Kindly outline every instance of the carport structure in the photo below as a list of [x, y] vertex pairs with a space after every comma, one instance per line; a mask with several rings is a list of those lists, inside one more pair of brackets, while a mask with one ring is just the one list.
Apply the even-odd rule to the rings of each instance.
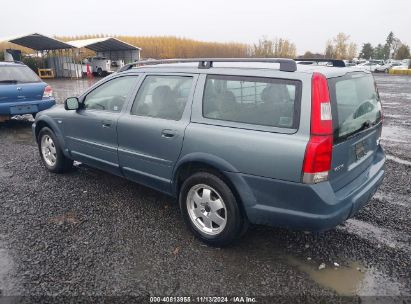
[[12, 43], [35, 50], [38, 58], [42, 58], [40, 68], [52, 68], [56, 77], [64, 77], [77, 78], [82, 77], [86, 67], [81, 64], [81, 49], [84, 48], [94, 51], [98, 57], [105, 57], [111, 60], [124, 60], [124, 64], [136, 61], [140, 59], [140, 54], [141, 48], [131, 45], [116, 38], [110, 37], [88, 39], [65, 42], [59, 40], [48, 36], [37, 33], [6, 39], [4, 40]]
[[77, 77], [81, 76], [81, 68], [79, 72], [72, 68], [75, 66], [75, 47], [65, 42], [37, 33], [30, 34], [7, 39], [7, 41], [36, 51], [37, 57], [42, 59], [39, 67], [43, 68], [47, 66], [49, 68], [53, 70], [56, 77]]
[[113, 37], [105, 37], [103, 38], [96, 38], [80, 40], [75, 40], [67, 42], [69, 44], [77, 48], [86, 48], [95, 52], [97, 56], [101, 57], [105, 57], [111, 60], [124, 60], [125, 64], [140, 60], [140, 54], [141, 48], [132, 45]]

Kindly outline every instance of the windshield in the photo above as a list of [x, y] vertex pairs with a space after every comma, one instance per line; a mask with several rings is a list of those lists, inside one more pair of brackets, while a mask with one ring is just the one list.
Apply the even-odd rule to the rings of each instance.
[[331, 96], [334, 102], [333, 107], [335, 138], [338, 141], [363, 130], [376, 124], [381, 120], [381, 104], [378, 92], [373, 78], [371, 74], [363, 73], [350, 73], [345, 76], [331, 79], [329, 81]]
[[9, 83], [7, 82], [16, 83], [26, 83], [39, 82], [41, 81], [39, 77], [29, 68], [27, 66], [19, 65], [11, 65], [7, 66], [0, 66], [0, 84], [3, 83]]

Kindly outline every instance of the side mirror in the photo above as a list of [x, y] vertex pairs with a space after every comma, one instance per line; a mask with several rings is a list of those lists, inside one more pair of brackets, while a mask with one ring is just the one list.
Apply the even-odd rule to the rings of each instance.
[[79, 101], [77, 97], [70, 97], [66, 99], [64, 103], [65, 110], [75, 110], [79, 109]]

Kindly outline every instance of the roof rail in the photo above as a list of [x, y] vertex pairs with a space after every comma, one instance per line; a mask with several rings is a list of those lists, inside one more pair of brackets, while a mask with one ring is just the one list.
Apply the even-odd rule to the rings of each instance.
[[169, 59], [155, 60], [137, 61], [126, 65], [122, 67], [119, 71], [120, 72], [128, 70], [134, 66], [147, 65], [167, 64], [172, 63], [191, 63], [198, 62], [198, 69], [208, 69], [213, 67], [213, 62], [252, 62], [275, 63], [280, 63], [280, 71], [294, 72], [298, 69], [296, 63], [293, 59], [279, 58], [193, 58], [191, 59]]
[[346, 65], [344, 61], [343, 60], [333, 59], [329, 59], [323, 58], [325, 59], [311, 58], [313, 59], [305, 58], [296, 58], [295, 61], [300, 62], [303, 64], [310, 64], [310, 62], [315, 63], [324, 62], [331, 63], [333, 67], [346, 67]]

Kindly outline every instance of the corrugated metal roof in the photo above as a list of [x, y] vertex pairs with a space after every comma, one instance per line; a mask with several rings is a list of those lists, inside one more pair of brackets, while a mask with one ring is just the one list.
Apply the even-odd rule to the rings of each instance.
[[49, 50], [66, 49], [75, 48], [69, 44], [59, 40], [37, 33], [30, 34], [17, 37], [11, 38], [4, 40], [25, 47], [38, 51]]
[[138, 50], [142, 49], [112, 37], [96, 38], [91, 39], [77, 40], [66, 42], [37, 33], [31, 33], [33, 34], [24, 35], [16, 37], [9, 38], [5, 38], [1, 41], [7, 41], [25, 47], [35, 50], [39, 51], [48, 50], [67, 49], [74, 48], [86, 48], [97, 52], [102, 51], [117, 51]]
[[76, 40], [67, 42], [77, 48], [86, 48], [97, 52], [108, 51], [113, 51], [136, 50], [141, 50], [141, 48], [132, 45], [112, 37], [106, 37], [104, 38], [96, 38], [80, 40]]

